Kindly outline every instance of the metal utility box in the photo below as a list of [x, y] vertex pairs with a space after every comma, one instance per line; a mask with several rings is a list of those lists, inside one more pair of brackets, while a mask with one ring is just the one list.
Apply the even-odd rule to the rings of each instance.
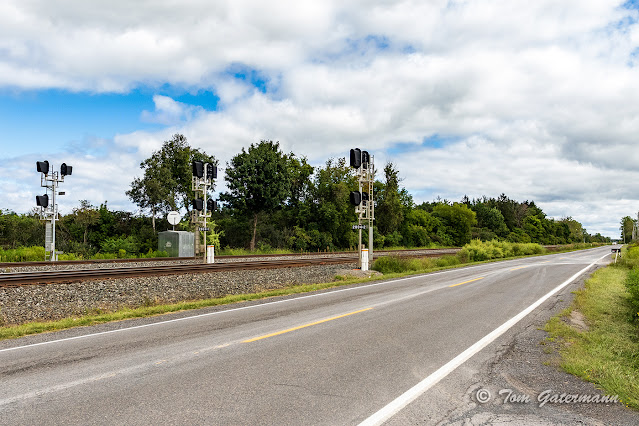
[[158, 233], [158, 250], [167, 252], [169, 257], [194, 257], [194, 233], [185, 231], [164, 231]]

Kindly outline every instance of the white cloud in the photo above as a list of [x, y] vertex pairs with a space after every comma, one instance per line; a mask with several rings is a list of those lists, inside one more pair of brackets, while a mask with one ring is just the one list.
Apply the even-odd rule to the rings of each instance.
[[[497, 196], [502, 192], [517, 200], [533, 199], [553, 216], [569, 215], [596, 229], [588, 229], [615, 237], [618, 220], [639, 207], [632, 185], [639, 156], [634, 148], [639, 128], [639, 76], [635, 66], [639, 34], [638, 11], [623, 9], [621, 0], [514, 1], [483, 0], [327, 1], [184, 1], [177, 6], [174, 1], [113, 1], [99, 5], [89, 2], [17, 0], [0, 4], [0, 87], [19, 89], [57, 88], [76, 91], [125, 93], [132, 88], [172, 85], [191, 91], [210, 90], [220, 97], [219, 111], [207, 111], [166, 96], [154, 95], [155, 110], [142, 112], [141, 119], [167, 126], [158, 132], [139, 131], [115, 136], [111, 145], [104, 146], [99, 158], [107, 164], [108, 186], [97, 170], [82, 172], [80, 194], [128, 205], [124, 192], [138, 171], [137, 165], [174, 133], [184, 133], [192, 144], [226, 162], [242, 148], [263, 139], [280, 140], [283, 150], [306, 156], [318, 166], [330, 157], [344, 156], [351, 147], [360, 146], [374, 153], [380, 170], [387, 159], [396, 162], [407, 188], [419, 196]], [[232, 74], [245, 68], [266, 81], [264, 92]], [[12, 205], [23, 189], [0, 195], [1, 205]], [[435, 134], [447, 140], [441, 148], [421, 144]], [[79, 168], [91, 168], [91, 161], [74, 150]], [[14, 178], [2, 172], [0, 180], [11, 183]]]

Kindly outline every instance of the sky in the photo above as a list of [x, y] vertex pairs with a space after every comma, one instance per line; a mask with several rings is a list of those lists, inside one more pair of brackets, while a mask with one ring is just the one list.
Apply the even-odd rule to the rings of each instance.
[[[61, 213], [67, 214], [84, 199], [97, 207], [106, 201], [111, 210], [139, 211], [125, 194], [134, 178], [142, 175], [139, 164], [175, 134], [181, 132], [192, 146], [218, 158], [222, 169], [241, 149], [263, 140], [279, 141], [283, 152], [306, 158], [314, 166], [323, 166], [329, 158], [345, 157], [355, 146], [370, 152], [379, 171], [391, 161], [416, 204], [441, 198], [454, 201], [504, 194], [518, 201], [532, 200], [551, 218], [573, 217], [589, 231], [618, 239], [621, 217], [636, 217], [639, 209], [639, 171], [639, 0], [401, 0], [272, 0], [137, 0], [82, 1], [76, 0], [2, 0], [0, 10], [0, 209], [24, 213], [35, 207], [35, 196], [44, 192], [34, 163], [47, 159], [57, 171], [62, 161], [73, 166], [73, 172], [60, 187], [67, 195], [58, 199]], [[221, 178], [217, 190], [225, 190]]]

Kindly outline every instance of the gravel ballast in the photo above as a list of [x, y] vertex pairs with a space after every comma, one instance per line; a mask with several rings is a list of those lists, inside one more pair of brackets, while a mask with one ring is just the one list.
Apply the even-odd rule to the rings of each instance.
[[13, 325], [36, 321], [56, 320], [68, 317], [111, 311], [127, 307], [131, 308], [221, 297], [230, 294], [254, 293], [266, 290], [283, 288], [295, 285], [331, 282], [346, 269], [355, 268], [357, 263], [347, 264], [281, 268], [274, 269], [240, 270], [200, 274], [189, 274], [98, 280], [93, 280], [76, 283], [20, 286], [13, 288], [0, 288], [0, 325]]

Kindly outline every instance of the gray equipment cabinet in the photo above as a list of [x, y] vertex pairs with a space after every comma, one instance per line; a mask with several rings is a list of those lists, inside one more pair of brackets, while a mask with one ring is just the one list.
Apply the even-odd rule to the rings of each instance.
[[194, 235], [192, 232], [182, 231], [164, 231], [158, 233], [158, 250], [167, 252], [169, 257], [194, 257]]

